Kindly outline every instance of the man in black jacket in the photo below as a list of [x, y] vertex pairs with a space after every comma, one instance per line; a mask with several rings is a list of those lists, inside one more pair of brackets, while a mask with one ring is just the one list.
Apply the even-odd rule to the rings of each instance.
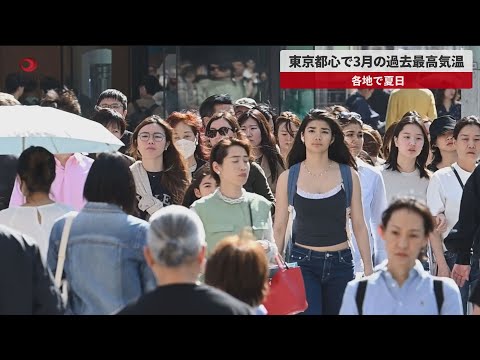
[[470, 262], [472, 254], [472, 248], [477, 252], [478, 241], [474, 241], [478, 236], [480, 221], [480, 167], [477, 167], [467, 181], [464, 187], [461, 203], [459, 216], [459, 220], [455, 227], [458, 231], [452, 238], [451, 242], [447, 242], [448, 236], [445, 240], [445, 244], [449, 251], [457, 253], [456, 263], [452, 270], [452, 277], [456, 282], [459, 287], [463, 286], [465, 281], [469, 279], [470, 271]]
[[7, 227], [0, 225], [0, 315], [52, 315], [63, 314], [63, 306], [60, 294], [54, 284], [52, 276], [48, 269], [42, 262], [37, 244], [31, 239]]

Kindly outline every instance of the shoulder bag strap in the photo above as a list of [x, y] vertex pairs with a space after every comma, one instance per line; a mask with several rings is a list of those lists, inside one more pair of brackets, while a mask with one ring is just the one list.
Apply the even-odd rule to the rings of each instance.
[[452, 169], [459, 183], [462, 188], [462, 190], [464, 189], [464, 185], [458, 173], [454, 167], [455, 166], [451, 165], [451, 169]]
[[443, 282], [440, 280], [436, 279], [432, 280], [434, 281], [433, 286], [434, 284], [434, 291], [437, 304], [438, 312], [439, 315], [441, 315], [441, 311], [444, 299], [443, 290]]
[[60, 243], [58, 257], [56, 270], [55, 275], [55, 285], [60, 288], [61, 283], [64, 265], [66, 254], [66, 250], [70, 231], [73, 220], [77, 213], [72, 214], [68, 214], [65, 221], [62, 233], [61, 241]]
[[344, 185], [344, 189], [346, 194], [346, 207], [349, 208], [351, 204], [352, 192], [352, 178], [350, 166], [346, 164], [339, 164], [342, 178], [342, 181]]
[[358, 311], [358, 315], [363, 315], [363, 305], [367, 284], [368, 279], [363, 279], [359, 281], [355, 298], [356, 303]]
[[298, 176], [299, 178], [300, 163], [297, 163], [290, 167], [289, 172], [288, 181], [288, 185], [287, 189], [288, 193], [288, 203], [289, 205], [293, 205], [293, 201], [297, 186]]

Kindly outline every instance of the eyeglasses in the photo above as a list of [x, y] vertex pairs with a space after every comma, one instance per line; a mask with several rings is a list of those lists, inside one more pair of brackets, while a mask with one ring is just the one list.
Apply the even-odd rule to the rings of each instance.
[[227, 136], [229, 131], [233, 131], [234, 130], [228, 127], [222, 127], [218, 129], [210, 129], [206, 131], [205, 135], [209, 138], [214, 138], [217, 136], [217, 132], [222, 136]]
[[362, 127], [363, 125], [363, 123], [361, 115], [355, 112], [341, 112], [337, 115], [337, 119], [341, 120], [345, 120], [340, 122], [344, 123], [347, 122], [353, 118], [359, 122]]
[[123, 110], [123, 105], [118, 103], [115, 103], [111, 104], [104, 104], [96, 105], [95, 108], [96, 110], [100, 110], [105, 108], [109, 108], [113, 110]]
[[154, 133], [152, 134], [145, 132], [138, 134], [138, 139], [139, 139], [144, 142], [148, 141], [152, 135], [155, 142], [161, 142], [165, 139], [165, 135], [161, 133]]

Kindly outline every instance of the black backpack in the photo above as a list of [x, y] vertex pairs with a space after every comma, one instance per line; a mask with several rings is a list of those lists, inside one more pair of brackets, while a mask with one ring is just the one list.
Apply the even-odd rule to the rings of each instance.
[[[358, 313], [359, 315], [363, 315], [363, 303], [367, 286], [368, 279], [363, 279], [359, 281], [355, 299], [357, 307]], [[443, 292], [443, 282], [438, 279], [434, 279], [433, 282], [434, 288], [434, 292], [437, 304], [438, 314], [441, 315], [441, 311], [444, 299]]]
[[133, 132], [138, 125], [139, 124], [146, 118], [152, 115], [155, 110], [159, 105], [155, 103], [151, 106], [149, 108], [145, 109], [142, 110], [139, 106], [135, 100], [133, 104], [135, 111], [135, 112], [131, 114], [128, 118], [128, 123], [127, 130], [131, 131]]

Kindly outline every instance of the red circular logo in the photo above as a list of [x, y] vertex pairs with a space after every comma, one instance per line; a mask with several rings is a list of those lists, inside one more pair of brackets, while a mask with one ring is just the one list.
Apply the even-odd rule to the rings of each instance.
[[25, 72], [32, 72], [36, 70], [38, 66], [38, 61], [32, 58], [28, 57], [21, 59], [21, 60], [19, 64], [21, 69]]

